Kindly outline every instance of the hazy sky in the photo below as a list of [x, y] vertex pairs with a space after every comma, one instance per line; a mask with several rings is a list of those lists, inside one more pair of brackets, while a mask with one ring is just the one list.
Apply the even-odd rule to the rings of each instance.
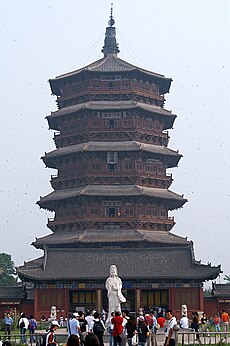
[[[169, 147], [183, 154], [179, 167], [172, 169], [174, 182], [170, 189], [185, 196], [189, 201], [183, 208], [172, 212], [177, 223], [172, 231], [194, 241], [196, 258], [204, 263], [221, 264], [225, 274], [230, 274], [229, 262], [230, 186], [230, 136], [229, 132], [230, 122], [229, 110], [230, 106], [230, 3], [226, 0], [143, 0], [114, 0], [114, 14], [120, 51], [119, 57], [140, 66], [173, 78], [170, 94], [167, 94], [165, 107], [178, 115], [173, 129], [170, 133]], [[17, 266], [28, 260], [39, 256], [43, 253], [30, 245], [34, 239], [50, 233], [46, 225], [47, 218], [53, 215], [41, 209], [35, 204], [39, 197], [47, 194], [53, 190], [49, 184], [50, 176], [56, 172], [45, 167], [39, 157], [54, 149], [53, 134], [44, 118], [56, 109], [55, 98], [51, 93], [47, 80], [63, 73], [74, 70], [102, 57], [101, 49], [110, 11], [110, 0], [89, 1], [69, 0], [29, 0], [11, 1], [0, 1], [0, 21], [1, 121], [0, 134], [1, 142], [0, 153], [1, 157], [0, 180], [0, 252], [10, 253]]]

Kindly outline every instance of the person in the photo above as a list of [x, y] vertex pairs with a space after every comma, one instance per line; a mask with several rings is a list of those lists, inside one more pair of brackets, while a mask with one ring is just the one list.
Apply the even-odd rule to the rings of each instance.
[[101, 319], [105, 325], [106, 319], [106, 313], [104, 309], [102, 309], [101, 315]]
[[[156, 334], [158, 329], [159, 329], [160, 326], [159, 325], [157, 322], [157, 320], [154, 314], [154, 312], [152, 309], [149, 314], [149, 315], [151, 318], [148, 323], [150, 332], [151, 332], [150, 336], [151, 337], [147, 339], [149, 340], [150, 338], [151, 344], [153, 346], [157, 346]], [[146, 320], [146, 317], [145, 318]]]
[[109, 303], [109, 307], [108, 320], [113, 311], [121, 311], [121, 303], [122, 303], [126, 302], [126, 298], [123, 296], [121, 291], [122, 287], [122, 282], [120, 278], [118, 277], [117, 268], [115, 265], [111, 265], [110, 268], [110, 276], [111, 277], [107, 278], [105, 286], [107, 290], [107, 294]]
[[158, 318], [157, 319], [157, 323], [159, 324], [160, 328], [164, 328], [164, 326], [166, 322], [165, 318], [161, 315], [163, 314], [159, 314]]
[[177, 323], [176, 318], [175, 318], [173, 313], [172, 310], [167, 310], [166, 313], [167, 322], [165, 325], [165, 335], [166, 337], [164, 345], [167, 346], [175, 346], [175, 332], [173, 328], [177, 325]]
[[202, 332], [207, 332], [208, 330], [207, 324], [208, 320], [208, 319], [205, 313], [203, 311], [201, 319], [201, 326]]
[[88, 324], [87, 320], [86, 320], [83, 312], [81, 311], [78, 312], [79, 315], [78, 320], [80, 328], [80, 342], [81, 340], [80, 344], [83, 345], [84, 343], [85, 337], [87, 334], [87, 324]]
[[112, 312], [109, 320], [108, 327], [108, 331], [110, 335], [110, 339], [109, 344], [110, 346], [114, 346], [113, 334], [113, 330], [114, 326], [111, 321], [114, 316], [115, 316], [114, 312]]
[[60, 315], [59, 322], [59, 324], [61, 328], [64, 327], [64, 319], [62, 315]]
[[120, 336], [123, 330], [123, 324], [122, 326], [123, 321], [123, 317], [121, 315], [120, 311], [116, 311], [114, 316], [111, 321], [114, 326], [113, 331], [113, 335], [112, 333], [114, 340], [114, 346], [118, 346], [117, 345], [121, 346], [121, 342], [122, 340]]
[[[186, 314], [187, 314], [187, 309], [186, 312], [183, 313], [179, 323], [180, 328], [183, 329], [188, 329], [189, 327], [189, 321]], [[182, 345], [184, 345], [184, 342], [185, 336], [183, 332], [182, 337]], [[183, 312], [183, 309], [182, 310]]]
[[63, 345], [65, 346], [79, 346], [80, 344], [78, 336], [74, 334], [72, 334], [72, 336], [71, 334], [67, 340], [66, 344]]
[[216, 314], [214, 317], [213, 321], [215, 330], [215, 332], [219, 333], [220, 331], [220, 319], [218, 315]]
[[122, 346], [126, 346], [127, 338], [127, 334], [126, 325], [130, 318], [128, 315], [129, 315], [129, 312], [126, 310], [124, 310], [122, 314], [123, 320], [122, 324], [123, 328], [122, 335], [121, 340], [122, 338], [121, 345]]
[[44, 314], [41, 316], [40, 322], [41, 321], [42, 322], [46, 322], [46, 318]]
[[92, 332], [92, 327], [91, 325], [94, 318], [92, 314], [91, 314], [89, 310], [86, 311], [86, 316], [85, 318], [87, 322], [87, 332]]
[[[3, 341], [2, 344], [2, 346], [12, 346], [12, 343], [11, 342], [6, 340], [7, 341]], [[1, 339], [0, 342], [1, 344]]]
[[104, 336], [105, 326], [103, 322], [100, 318], [100, 316], [98, 312], [95, 312], [94, 315], [94, 319], [91, 324], [92, 326], [93, 333], [97, 336], [99, 340], [100, 346], [104, 346], [104, 342], [103, 338]]
[[57, 345], [55, 332], [60, 326], [58, 322], [59, 321], [53, 320], [51, 323], [50, 329], [48, 331], [46, 335], [45, 341], [45, 345], [47, 346], [48, 345]]
[[222, 316], [221, 314], [222, 323], [224, 331], [224, 332], [228, 332], [229, 320], [229, 315], [226, 311], [222, 309]]
[[138, 336], [138, 345], [141, 346], [146, 346], [147, 344], [147, 339], [150, 334], [149, 330], [145, 322], [145, 319], [143, 315], [139, 316], [137, 328]]
[[21, 342], [22, 344], [26, 344], [26, 332], [28, 328], [29, 324], [29, 322], [24, 313], [21, 313], [21, 315], [18, 323], [20, 331], [21, 338]]
[[193, 330], [194, 329], [196, 333], [196, 338], [200, 344], [201, 342], [200, 343], [199, 330], [199, 317], [198, 312], [192, 312], [192, 322], [191, 326]]
[[189, 322], [187, 317], [185, 316], [187, 315], [182, 315], [182, 316], [179, 323], [181, 329], [188, 329], [189, 327]]
[[8, 333], [8, 340], [10, 340], [11, 329], [12, 327], [13, 321], [12, 317], [11, 317], [9, 312], [8, 312], [5, 317], [4, 319], [5, 327], [5, 337]]
[[73, 313], [72, 317], [73, 318], [69, 319], [67, 327], [68, 331], [68, 337], [72, 334], [77, 335], [79, 339], [80, 337], [80, 333], [79, 335], [80, 329], [80, 325], [78, 320], [79, 314], [77, 313]]
[[34, 335], [37, 324], [37, 322], [34, 318], [33, 315], [30, 315], [29, 320], [29, 324], [28, 328], [30, 336], [30, 343], [35, 342], [35, 338]]
[[84, 346], [100, 346], [100, 343], [98, 337], [93, 333], [88, 333], [85, 338]]
[[131, 316], [126, 325], [127, 334], [127, 338], [128, 346], [132, 346], [132, 338], [136, 333], [137, 332], [136, 329], [136, 320], [134, 316]]

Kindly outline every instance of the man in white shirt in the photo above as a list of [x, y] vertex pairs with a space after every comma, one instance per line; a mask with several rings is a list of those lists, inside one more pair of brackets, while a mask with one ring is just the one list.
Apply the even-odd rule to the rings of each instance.
[[86, 316], [85, 318], [87, 322], [88, 323], [86, 327], [87, 327], [87, 332], [92, 332], [92, 323], [94, 319], [93, 315], [91, 314], [89, 310], [86, 311]]
[[181, 328], [184, 329], [188, 329], [189, 327], [189, 325], [188, 318], [184, 315], [183, 314], [181, 320], [180, 318], [180, 323], [179, 323]]
[[166, 315], [167, 321], [165, 327], [166, 327], [165, 334], [166, 338], [165, 341], [164, 346], [175, 346], [175, 332], [173, 328], [177, 325], [177, 323], [176, 319], [173, 314], [172, 310], [167, 310]]

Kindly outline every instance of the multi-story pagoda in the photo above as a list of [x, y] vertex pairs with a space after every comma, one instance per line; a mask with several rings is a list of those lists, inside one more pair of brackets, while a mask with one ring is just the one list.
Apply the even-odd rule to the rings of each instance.
[[221, 268], [201, 264], [194, 259], [193, 242], [170, 232], [174, 224], [174, 219], [169, 216], [169, 211], [181, 208], [187, 199], [169, 190], [172, 180], [172, 175], [166, 173], [168, 168], [177, 166], [181, 156], [178, 152], [167, 148], [169, 138], [167, 130], [172, 128], [176, 115], [164, 108], [164, 95], [168, 93], [172, 80], [161, 75], [140, 68], [118, 58], [118, 49], [112, 12], [106, 32], [102, 58], [83, 68], [57, 77], [49, 81], [53, 95], [57, 96], [57, 110], [47, 117], [49, 127], [56, 131], [54, 138], [56, 149], [42, 158], [46, 166], [57, 169], [57, 175], [50, 178], [54, 191], [39, 200], [38, 205], [42, 208], [54, 212], [54, 218], [48, 220], [48, 226], [53, 233], [37, 240], [32, 244], [37, 248], [44, 250], [44, 256], [29, 262], [18, 268], [18, 272], [22, 280], [33, 282], [35, 287], [35, 297], [34, 315], [40, 317], [42, 313], [48, 317], [51, 305], [56, 305], [58, 310], [65, 315], [77, 308], [107, 308], [107, 300], [104, 285], [111, 264], [117, 265], [123, 284], [124, 294], [127, 298], [127, 304], [131, 311], [136, 311], [139, 306], [164, 308], [171, 308], [179, 313], [182, 304], [187, 304], [189, 310], [203, 310], [202, 281], [217, 278]]

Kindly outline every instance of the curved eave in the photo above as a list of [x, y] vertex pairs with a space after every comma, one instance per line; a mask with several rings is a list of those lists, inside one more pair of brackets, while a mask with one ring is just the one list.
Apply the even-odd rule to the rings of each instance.
[[87, 186], [82, 186], [77, 188], [56, 190], [44, 197], [41, 197], [37, 203], [40, 207], [45, 209], [54, 210], [53, 205], [57, 202], [70, 199], [74, 199], [81, 196], [92, 196], [108, 198], [109, 197], [114, 197], [112, 198], [127, 196], [133, 197], [136, 196], [145, 196], [151, 198], [165, 200], [169, 205], [169, 210], [173, 210], [182, 207], [188, 200], [179, 195], [169, 190], [165, 189], [144, 187], [136, 185], [121, 185], [117, 186], [113, 185], [89, 185]]
[[[120, 72], [121, 74], [126, 75], [132, 73], [139, 76], [140, 80], [142, 78], [148, 79], [151, 83], [151, 81], [156, 83], [159, 87], [159, 91], [161, 95], [163, 95], [169, 92], [171, 86], [172, 80], [171, 78], [160, 77], [155, 75], [150, 74], [152, 73], [147, 73], [140, 69], [135, 69], [131, 71], [128, 71]], [[61, 96], [62, 94], [62, 90], [63, 84], [70, 77], [66, 77], [61, 80], [59, 79], [50, 79], [49, 81], [51, 89], [52, 94], [56, 95], [57, 96]], [[83, 77], [82, 76], [84, 73], [86, 75], [82, 78], [90, 78], [90, 74], [92, 74], [105, 75], [106, 73], [111, 75], [111, 72], [86, 71], [80, 71], [78, 75], [79, 79]], [[119, 72], [114, 73], [118, 75]]]
[[171, 85], [172, 79], [164, 76], [164, 75], [152, 72], [131, 64], [119, 58], [115, 55], [109, 55], [90, 64], [84, 67], [74, 71], [57, 77], [49, 80], [50, 85], [52, 93], [58, 96], [62, 95], [62, 87], [66, 80], [73, 78], [81, 78], [84, 73], [86, 78], [92, 74], [106, 75], [107, 74], [120, 74], [125, 75], [130, 73], [135, 75], [139, 74], [142, 78], [146, 79], [155, 83], [159, 86], [160, 92], [162, 94], [168, 93]]
[[182, 155], [175, 151], [163, 146], [154, 145], [135, 141], [111, 142], [95, 142], [91, 141], [89, 142], [58, 148], [46, 154], [41, 158], [47, 167], [57, 169], [59, 164], [59, 159], [66, 156], [72, 155], [76, 155], [83, 152], [108, 152], [112, 151], [121, 152], [140, 152], [142, 151], [148, 153], [153, 157], [157, 159], [163, 159], [168, 169], [177, 166], [182, 156]]
[[[158, 277], [154, 277], [154, 279], [143, 277], [135, 278], [137, 277], [131, 276], [123, 277], [123, 280], [138, 282], [143, 280], [152, 282], [157, 283], [187, 283], [194, 282], [194, 283], [198, 282], [200, 283], [216, 279], [220, 273], [219, 270], [213, 270], [213, 272], [207, 275], [196, 276], [190, 277], [186, 276], [177, 278], [175, 277], [166, 276]], [[76, 281], [76, 276], [70, 277], [59, 277], [55, 276], [46, 278], [41, 278], [36, 276], [36, 274], [31, 274], [27, 272], [21, 271], [17, 271], [19, 278], [23, 281], [31, 282], [36, 283], [52, 283], [55, 281], [64, 283], [80, 281], [81, 282], [92, 282], [92, 278], [78, 278]], [[98, 277], [94, 281], [105, 281], [106, 277]]]
[[[178, 247], [155, 247], [150, 250], [147, 248], [137, 248], [133, 249], [127, 248], [126, 250], [117, 248], [112, 249], [104, 248], [102, 252], [101, 249], [89, 249], [87, 253], [87, 263], [82, 268], [82, 264], [85, 258], [85, 252], [80, 249], [73, 248], [69, 249], [52, 249], [48, 248], [46, 254], [43, 258], [43, 261], [35, 266], [33, 261], [25, 264], [17, 269], [20, 278], [29, 279], [32, 281], [45, 282], [50, 280], [63, 281], [82, 281], [94, 280], [96, 281], [101, 280], [105, 281], [108, 274], [108, 268], [110, 264], [116, 264], [119, 269], [119, 275], [124, 280], [140, 281], [145, 280], [151, 282], [203, 282], [207, 280], [214, 279], [220, 274], [221, 270], [220, 266], [216, 267], [202, 264], [195, 264], [191, 257], [191, 249], [190, 244]], [[75, 266], [70, 266], [69, 263], [75, 263]], [[145, 267], [145, 272], [141, 269]]]
[[76, 248], [80, 244], [84, 244], [84, 246], [89, 247], [94, 247], [98, 244], [102, 246], [108, 246], [112, 247], [120, 244], [125, 242], [125, 247], [128, 244], [139, 244], [140, 247], [140, 242], [145, 243], [150, 245], [148, 246], [172, 246], [174, 247], [184, 245], [188, 245], [191, 243], [186, 238], [182, 237], [170, 232], [166, 231], [152, 231], [144, 229], [116, 229], [116, 232], [111, 230], [101, 229], [86, 229], [88, 230], [73, 231], [69, 230], [64, 232], [60, 231], [55, 232], [46, 236], [37, 239], [31, 244], [39, 249], [45, 249], [45, 247], [57, 248], [61, 246], [64, 248], [67, 247], [73, 247], [73, 244], [76, 244]]
[[170, 111], [169, 111], [161, 107], [153, 105], [149, 105], [144, 103], [132, 101], [90, 101], [88, 102], [74, 105], [63, 108], [51, 113], [52, 114], [46, 117], [50, 128], [56, 130], [60, 131], [57, 119], [64, 117], [68, 115], [75, 114], [84, 110], [95, 111], [110, 111], [138, 109], [141, 109], [145, 111], [150, 115], [155, 115], [160, 116], [165, 118], [165, 123], [164, 130], [172, 128], [174, 122], [177, 116]]

